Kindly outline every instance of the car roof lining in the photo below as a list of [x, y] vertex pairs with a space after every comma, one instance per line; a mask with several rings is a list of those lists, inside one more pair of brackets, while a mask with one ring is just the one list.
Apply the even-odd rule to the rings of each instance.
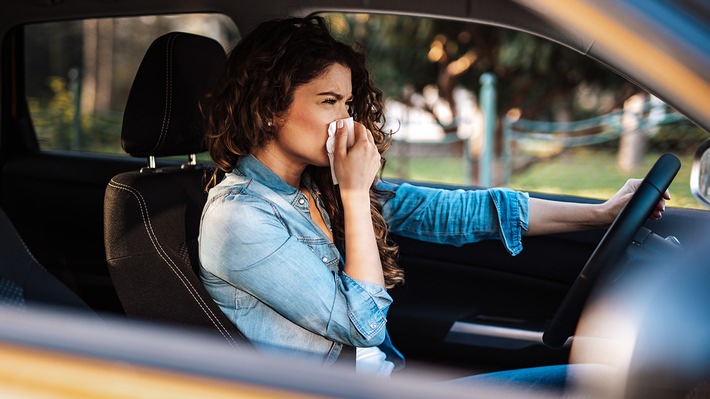
[[[524, 7], [512, 1], [479, 0], [442, 2], [416, 1], [403, 2], [396, 0], [379, 0], [375, 2], [335, 1], [331, 2], [318, 0], [306, 0], [301, 2], [302, 6], [296, 9], [292, 7], [288, 8], [289, 14], [303, 16], [314, 13], [339, 12], [356, 13], [360, 12], [396, 15], [408, 15], [461, 21], [502, 27], [526, 32], [558, 43], [585, 54], [593, 42], [593, 38], [585, 38], [576, 33], [559, 28], [548, 20]], [[249, 29], [253, 27], [253, 21], [244, 21], [237, 26]], [[279, 15], [265, 15], [266, 19]]]
[[[191, 1], [175, 1], [169, 6], [160, 0], [146, 0], [131, 2], [132, 11], [127, 11], [126, 2], [122, 2], [114, 7], [111, 2], [101, 1], [56, 2], [38, 0], [14, 5], [15, 12], [0, 17], [0, 31], [4, 35], [13, 25], [67, 19], [108, 17], [173, 13], [208, 12], [221, 12], [232, 17], [242, 33], [249, 31], [263, 20], [291, 15], [303, 16], [314, 13], [327, 12], [360, 12], [429, 17], [456, 20], [498, 26], [527, 32], [554, 41], [583, 53], [587, 50], [593, 41], [576, 33], [557, 28], [554, 24], [517, 3], [511, 1], [493, 0], [461, 0], [441, 2], [422, 1], [379, 0], [375, 2], [364, 0], [301, 0], [298, 7], [294, 7], [290, 0], [280, 0], [268, 2], [259, 2], [249, 5], [250, 13], [243, 13], [244, 5], [237, 1], [213, 1], [203, 7], [196, 8]], [[173, 10], [167, 11], [167, 6]]]

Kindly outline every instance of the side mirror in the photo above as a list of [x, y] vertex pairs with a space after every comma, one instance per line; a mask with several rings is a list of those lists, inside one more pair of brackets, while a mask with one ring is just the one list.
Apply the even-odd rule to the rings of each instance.
[[710, 208], [710, 139], [707, 139], [700, 144], [695, 154], [691, 171], [690, 184], [691, 193], [704, 205]]

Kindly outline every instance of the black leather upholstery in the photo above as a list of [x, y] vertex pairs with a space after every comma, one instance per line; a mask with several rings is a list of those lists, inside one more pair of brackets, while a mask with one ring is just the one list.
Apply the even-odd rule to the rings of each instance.
[[[197, 239], [201, 212], [206, 199], [203, 180], [204, 170], [199, 164], [180, 167], [154, 169], [148, 168], [116, 175], [106, 188], [104, 216], [106, 253], [110, 273], [126, 315], [133, 317], [205, 328], [222, 337], [235, 347], [247, 345], [246, 341], [209, 296], [198, 277]], [[160, 156], [194, 154], [204, 149], [198, 103], [215, 83], [227, 57], [220, 44], [209, 38], [186, 33], [172, 32], [156, 39], [145, 55], [132, 86], [124, 116], [122, 142], [125, 150], [133, 156]]]
[[144, 157], [151, 155], [158, 157], [204, 152], [205, 148], [202, 131], [199, 125], [200, 117], [198, 102], [207, 89], [213, 86], [226, 60], [226, 56], [220, 44], [213, 40], [202, 36], [179, 32], [172, 32], [157, 38], [146, 52], [134, 80], [125, 108], [122, 128], [121, 143], [125, 151], [133, 156]]

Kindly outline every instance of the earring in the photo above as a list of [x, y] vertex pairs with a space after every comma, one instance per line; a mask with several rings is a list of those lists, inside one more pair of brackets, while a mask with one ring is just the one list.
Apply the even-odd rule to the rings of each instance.
[[273, 122], [272, 121], [268, 121], [267, 124], [267, 126], [271, 127], [273, 126]]

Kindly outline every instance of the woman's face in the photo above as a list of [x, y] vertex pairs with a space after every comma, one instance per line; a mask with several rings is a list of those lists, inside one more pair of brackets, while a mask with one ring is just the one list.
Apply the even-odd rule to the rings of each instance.
[[352, 99], [352, 92], [351, 73], [349, 68], [339, 64], [333, 64], [320, 76], [312, 81], [297, 88], [294, 92], [293, 101], [286, 113], [279, 121], [280, 128], [270, 150], [278, 150], [286, 161], [305, 165], [328, 166], [329, 162], [325, 146], [328, 136], [327, 129], [329, 124], [335, 120], [349, 117], [349, 106]]

